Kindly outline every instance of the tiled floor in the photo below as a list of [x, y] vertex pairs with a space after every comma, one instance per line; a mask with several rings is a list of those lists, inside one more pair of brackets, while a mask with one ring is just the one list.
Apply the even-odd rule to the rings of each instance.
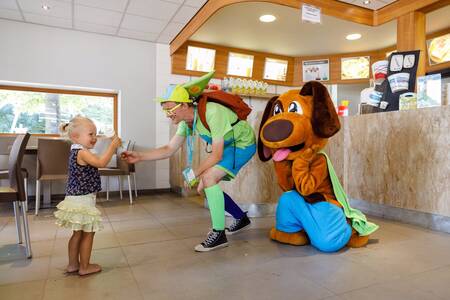
[[230, 238], [230, 247], [209, 253], [195, 253], [192, 248], [203, 239], [210, 225], [208, 211], [189, 199], [184, 199], [171, 194], [141, 197], [131, 207], [126, 200], [102, 202], [98, 205], [103, 214], [105, 229], [97, 235], [94, 241], [93, 261], [102, 264], [102, 273], [83, 278], [74, 275], [66, 276], [63, 272], [67, 259], [66, 253], [67, 239], [70, 233], [55, 226], [51, 211], [43, 211], [39, 217], [29, 216], [34, 259], [25, 260], [23, 248], [16, 245], [16, 234], [13, 218], [4, 212], [0, 219], [0, 300], [71, 299], [127, 299], [325, 299], [333, 300], [348, 299], [427, 299], [450, 299], [450, 235], [430, 231], [408, 225], [372, 218], [382, 227], [372, 238], [368, 246], [361, 249], [346, 249], [334, 254], [324, 254], [309, 246], [297, 247], [278, 244], [270, 241], [266, 234], [275, 221], [272, 217], [253, 219], [251, 229]]

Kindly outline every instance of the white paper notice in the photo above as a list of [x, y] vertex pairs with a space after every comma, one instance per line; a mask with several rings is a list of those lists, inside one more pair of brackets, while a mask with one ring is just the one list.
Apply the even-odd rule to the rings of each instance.
[[320, 24], [321, 22], [321, 9], [312, 5], [304, 4], [302, 6], [302, 22], [306, 22], [316, 24]]

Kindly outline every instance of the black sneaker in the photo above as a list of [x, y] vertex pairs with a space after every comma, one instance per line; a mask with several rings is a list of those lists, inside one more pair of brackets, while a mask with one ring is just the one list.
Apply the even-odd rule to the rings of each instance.
[[205, 241], [195, 247], [195, 251], [200, 252], [205, 252], [209, 251], [228, 246], [227, 237], [226, 239], [225, 231], [223, 230], [218, 231], [214, 230], [209, 232], [207, 237]]
[[251, 222], [246, 213], [241, 219], [235, 219], [233, 223], [231, 226], [226, 228], [226, 234], [228, 235], [232, 235], [244, 229], [251, 224]]

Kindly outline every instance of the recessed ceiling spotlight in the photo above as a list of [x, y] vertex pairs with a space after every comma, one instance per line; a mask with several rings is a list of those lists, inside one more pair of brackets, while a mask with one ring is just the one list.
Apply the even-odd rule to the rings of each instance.
[[261, 22], [265, 22], [268, 23], [272, 22], [276, 20], [276, 17], [272, 15], [263, 15], [259, 17], [259, 19]]
[[50, 6], [45, 4], [43, 4], [42, 7], [42, 9], [46, 10], [46, 11], [50, 10]]
[[366, 0], [362, 2], [364, 3], [362, 4], [368, 5], [372, 2], [370, 0]]
[[350, 34], [346, 36], [346, 39], [349, 40], [356, 40], [360, 39], [362, 35], [358, 33], [353, 33], [355, 34]]

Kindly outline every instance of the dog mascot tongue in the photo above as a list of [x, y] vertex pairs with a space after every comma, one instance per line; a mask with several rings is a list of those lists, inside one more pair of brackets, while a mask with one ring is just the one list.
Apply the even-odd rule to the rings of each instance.
[[291, 90], [270, 100], [265, 109], [260, 127], [258, 143], [258, 156], [263, 161], [267, 161], [272, 158], [279, 185], [284, 192], [279, 200], [276, 215], [276, 225], [270, 232], [271, 239], [287, 244], [300, 245], [311, 244], [318, 249], [325, 252], [332, 252], [337, 251], [345, 246], [354, 247], [362, 247], [368, 243], [369, 235], [378, 229], [377, 225], [367, 221], [366, 217], [360, 211], [350, 207], [345, 193], [326, 154], [322, 150], [326, 144], [328, 139], [339, 131], [340, 127], [338, 116], [325, 86], [318, 82], [312, 81], [305, 84], [301, 90]]

